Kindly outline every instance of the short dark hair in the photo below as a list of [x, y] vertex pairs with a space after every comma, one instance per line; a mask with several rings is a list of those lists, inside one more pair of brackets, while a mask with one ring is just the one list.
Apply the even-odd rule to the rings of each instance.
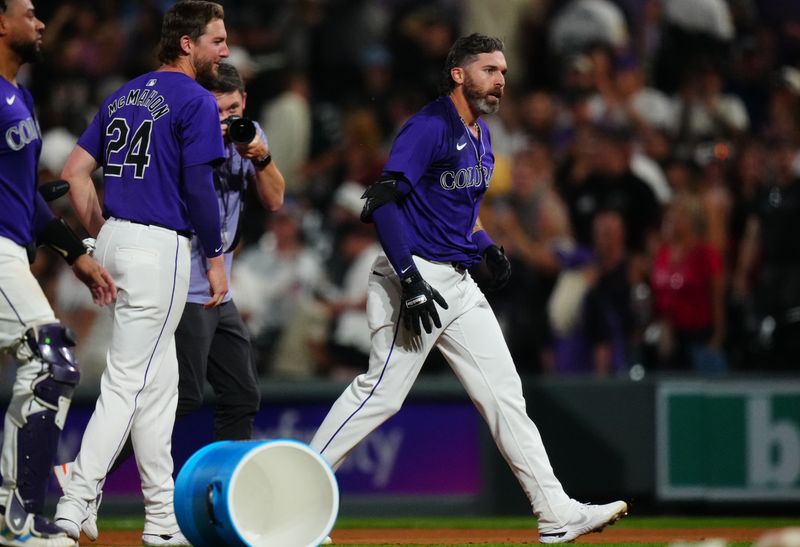
[[164, 15], [158, 52], [158, 60], [166, 65], [178, 59], [182, 52], [180, 45], [181, 36], [188, 36], [195, 42], [203, 33], [208, 23], [216, 19], [224, 19], [224, 9], [220, 4], [203, 0], [182, 0], [175, 4]]
[[440, 91], [444, 94], [448, 94], [455, 86], [455, 82], [450, 73], [452, 68], [461, 67], [475, 60], [476, 56], [482, 53], [490, 53], [496, 51], [504, 52], [504, 43], [498, 38], [492, 37], [476, 33], [466, 36], [458, 38], [451, 47], [447, 56], [442, 74], [440, 86]]
[[238, 91], [244, 95], [245, 89], [244, 83], [238, 70], [232, 65], [228, 63], [220, 63], [217, 77], [204, 85], [209, 91], [219, 93], [228, 93]]

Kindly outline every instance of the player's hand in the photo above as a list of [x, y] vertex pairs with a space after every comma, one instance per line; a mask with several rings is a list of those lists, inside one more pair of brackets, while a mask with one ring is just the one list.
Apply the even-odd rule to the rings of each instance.
[[78, 279], [86, 285], [90, 290], [95, 304], [102, 306], [112, 303], [117, 298], [117, 289], [113, 280], [107, 270], [87, 254], [78, 257], [75, 261], [72, 266], [73, 271]]
[[225, 273], [224, 258], [224, 254], [211, 258], [207, 259], [208, 266], [207, 277], [209, 281], [211, 299], [204, 304], [204, 309], [210, 309], [220, 305], [228, 291], [227, 277]]
[[421, 334], [420, 322], [428, 334], [432, 333], [431, 320], [437, 328], [441, 328], [441, 323], [435, 303], [439, 304], [443, 309], [448, 309], [447, 303], [437, 290], [431, 287], [417, 271], [401, 281], [402, 288], [401, 305], [401, 314], [406, 329], [414, 331], [417, 335]]
[[489, 290], [495, 291], [500, 289], [506, 285], [510, 278], [511, 274], [511, 265], [509, 259], [505, 256], [503, 248], [495, 245], [490, 245], [484, 252], [484, 258], [487, 267], [492, 279], [488, 287]]

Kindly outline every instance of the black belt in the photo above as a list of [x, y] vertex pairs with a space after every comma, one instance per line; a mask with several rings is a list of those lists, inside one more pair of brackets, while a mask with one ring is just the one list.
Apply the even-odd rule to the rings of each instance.
[[129, 220], [129, 222], [141, 225], [148, 226], [154, 226], [175, 232], [179, 235], [191, 239], [193, 236], [193, 232], [190, 230], [177, 230], [173, 228], [154, 223], [146, 223], [133, 220]]

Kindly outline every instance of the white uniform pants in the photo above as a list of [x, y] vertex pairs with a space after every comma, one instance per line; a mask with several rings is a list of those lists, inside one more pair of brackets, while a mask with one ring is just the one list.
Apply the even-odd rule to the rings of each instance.
[[144, 533], [171, 534], [178, 530], [173, 504], [174, 485], [172, 475], [171, 439], [178, 396], [178, 366], [173, 336], [183, 311], [188, 291], [190, 263], [190, 240], [166, 229], [109, 219], [99, 233], [95, 257], [107, 269], [117, 285], [118, 295], [113, 311], [113, 327], [106, 367], [101, 380], [101, 392], [83, 437], [71, 480], [57, 507], [56, 518], [65, 518], [80, 524], [86, 517], [88, 504], [100, 494], [108, 471], [130, 433], [141, 479], [145, 505]]
[[[0, 350], [13, 350], [21, 359], [13, 387], [13, 396], [23, 396], [32, 393], [32, 383], [44, 370], [45, 365], [37, 359], [30, 359], [30, 352], [25, 345], [20, 346], [23, 335], [32, 326], [57, 322], [50, 305], [38, 282], [31, 271], [25, 248], [8, 239], [0, 237]], [[7, 413], [4, 419], [4, 441], [0, 469], [4, 480], [0, 493], [0, 503], [5, 503], [9, 492], [16, 487], [17, 466], [16, 441], [16, 433], [19, 426], [10, 422], [11, 416]], [[31, 405], [41, 407], [27, 409], [29, 415], [46, 409], [32, 400]]]
[[566, 494], [554, 474], [537, 428], [527, 414], [520, 380], [496, 318], [487, 301], [470, 275], [449, 265], [434, 263], [413, 257], [422, 277], [443, 296], [449, 306], [447, 310], [437, 307], [443, 328], [417, 336], [397, 324], [401, 291], [399, 281], [387, 259], [382, 256], [376, 260], [369, 281], [367, 312], [372, 338], [369, 370], [354, 380], [333, 405], [310, 444], [334, 467], [338, 468], [357, 444], [400, 409], [431, 349], [436, 345], [446, 359], [486, 421], [499, 448], [529, 498], [540, 525], [563, 524], [574, 515], [574, 503]]

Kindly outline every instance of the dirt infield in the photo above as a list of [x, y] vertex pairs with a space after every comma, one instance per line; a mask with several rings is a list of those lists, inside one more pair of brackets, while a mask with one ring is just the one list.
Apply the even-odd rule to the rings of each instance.
[[[348, 544], [432, 545], [437, 544], [503, 544], [516, 545], [536, 543], [538, 539], [534, 531], [519, 529], [382, 529], [349, 529], [335, 530], [331, 535], [335, 543]], [[666, 544], [682, 541], [696, 542], [711, 539], [723, 539], [729, 542], [735, 541], [740, 542], [755, 541], [769, 529], [763, 528], [648, 529], [610, 528], [601, 533], [584, 536], [578, 539], [575, 543], [594, 544], [627, 543], [662, 543]], [[92, 543], [82, 536], [81, 545], [96, 547], [129, 547], [141, 545], [141, 533], [129, 531], [103, 531], [97, 543]]]

